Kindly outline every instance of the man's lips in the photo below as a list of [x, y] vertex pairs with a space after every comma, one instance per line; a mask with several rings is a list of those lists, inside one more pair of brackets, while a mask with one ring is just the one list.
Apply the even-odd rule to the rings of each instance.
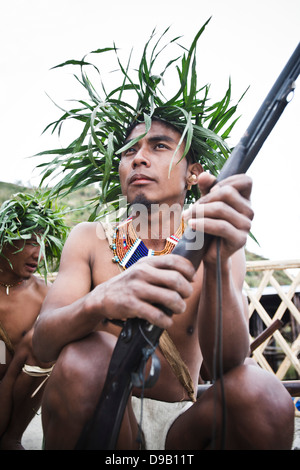
[[36, 263], [27, 263], [25, 265], [27, 270], [29, 270], [31, 272], [37, 271], [36, 270], [38, 266]]
[[145, 175], [141, 174], [134, 174], [129, 180], [129, 184], [134, 185], [139, 185], [146, 184], [150, 183], [154, 181], [153, 179]]

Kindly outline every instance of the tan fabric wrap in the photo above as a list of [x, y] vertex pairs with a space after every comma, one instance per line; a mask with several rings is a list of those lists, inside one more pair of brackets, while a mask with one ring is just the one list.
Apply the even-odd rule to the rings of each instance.
[[12, 343], [4, 327], [0, 321], [0, 338], [5, 344], [7, 348], [11, 355], [14, 355], [14, 348]]
[[165, 329], [160, 338], [159, 342], [159, 346], [163, 354], [179, 381], [183, 386], [187, 392], [190, 399], [195, 402], [196, 400], [195, 396], [194, 385], [188, 368], [182, 358], [177, 348], [170, 337]]
[[23, 368], [23, 372], [30, 376], [35, 377], [39, 377], [48, 376], [50, 375], [52, 371], [54, 366], [53, 366], [49, 368], [42, 368], [38, 366], [34, 366], [26, 364], [24, 364]]
[[24, 364], [22, 371], [26, 374], [32, 377], [45, 377], [45, 378], [36, 389], [32, 394], [31, 397], [32, 398], [35, 396], [49, 378], [53, 369], [54, 365], [52, 367], [48, 368], [42, 368], [38, 366], [34, 366], [26, 364]]

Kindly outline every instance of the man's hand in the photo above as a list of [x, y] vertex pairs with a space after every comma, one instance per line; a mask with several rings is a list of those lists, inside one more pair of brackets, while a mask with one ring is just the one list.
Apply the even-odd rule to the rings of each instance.
[[[221, 238], [221, 255], [223, 259], [227, 259], [235, 252], [245, 245], [254, 214], [250, 204], [250, 198], [252, 187], [252, 180], [245, 174], [234, 175], [214, 185], [216, 178], [207, 173], [201, 173], [198, 179], [198, 183], [202, 196], [191, 208], [184, 212], [184, 217], [193, 229]], [[215, 243], [212, 243], [203, 260], [209, 262], [214, 262], [216, 254]]]
[[96, 287], [89, 295], [89, 301], [101, 308], [101, 314], [110, 319], [123, 319], [137, 317], [142, 318], [162, 328], [167, 328], [171, 326], [173, 322], [172, 318], [163, 313], [156, 305], [160, 305], [168, 308], [175, 314], [184, 313], [186, 306], [184, 299], [188, 297], [192, 294], [192, 288], [191, 284], [195, 271], [191, 263], [180, 256], [176, 255], [167, 255], [160, 257], [143, 258], [123, 273]]

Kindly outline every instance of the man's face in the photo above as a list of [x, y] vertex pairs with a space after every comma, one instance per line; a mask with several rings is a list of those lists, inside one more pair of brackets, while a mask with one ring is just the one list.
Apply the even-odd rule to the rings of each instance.
[[[184, 149], [183, 143], [175, 156], [170, 173], [170, 166], [171, 162], [181, 136], [177, 131], [160, 122], [154, 121], [150, 130], [145, 137], [131, 147], [121, 155], [121, 159], [119, 167], [119, 171], [122, 193], [126, 196], [129, 203], [145, 200], [152, 204], [165, 203], [169, 205], [178, 203], [183, 204], [185, 195], [185, 190], [187, 179], [187, 159], [179, 161]], [[133, 130], [129, 136], [127, 142], [142, 134], [145, 129], [145, 124], [139, 124]]]
[[5, 259], [1, 257], [1, 265], [2, 271], [5, 262], [5, 271], [23, 279], [27, 279], [37, 270], [38, 266], [38, 262], [40, 251], [40, 247], [37, 243], [35, 236], [28, 240], [18, 240], [14, 241], [14, 246], [8, 245], [3, 249], [3, 255], [10, 260], [12, 267], [10, 265]]

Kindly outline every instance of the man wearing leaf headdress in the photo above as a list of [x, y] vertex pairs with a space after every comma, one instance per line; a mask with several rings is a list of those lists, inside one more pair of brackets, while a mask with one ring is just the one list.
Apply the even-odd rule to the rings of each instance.
[[[82, 110], [73, 110], [64, 116], [86, 121], [84, 132], [68, 148], [50, 152], [58, 156], [49, 164], [49, 170], [62, 165], [71, 172], [53, 190], [74, 189], [92, 177], [92, 168], [102, 182], [101, 203], [112, 203], [116, 193], [116, 171], [120, 181], [122, 192], [133, 209], [132, 215], [115, 226], [97, 222], [83, 223], [74, 228], [65, 244], [58, 276], [46, 299], [36, 327], [33, 341], [37, 356], [44, 361], [57, 361], [44, 394], [43, 415], [46, 449], [73, 449], [86, 423], [93, 413], [103, 386], [109, 363], [121, 327], [110, 321], [139, 317], [166, 330], [156, 351], [161, 363], [160, 375], [155, 385], [144, 390], [142, 428], [145, 439], [137, 443], [141, 391], [135, 388], [126, 408], [117, 443], [117, 449], [137, 449], [141, 445], [148, 449], [200, 449], [225, 447], [233, 449], [286, 448], [291, 447], [293, 432], [293, 406], [289, 395], [277, 379], [254, 366], [244, 364], [249, 352], [248, 315], [242, 289], [245, 272], [244, 247], [253, 215], [250, 203], [252, 183], [246, 175], [237, 175], [214, 185], [215, 177], [204, 169], [216, 173], [228, 155], [228, 148], [224, 141], [227, 131], [220, 138], [214, 130], [220, 129], [232, 112], [227, 99], [209, 108], [197, 95], [195, 60], [191, 60], [202, 28], [182, 62], [179, 92], [167, 102], [160, 99], [158, 85], [163, 75], [151, 75], [157, 43], [153, 49], [149, 66], [144, 52], [138, 73], [139, 84], [128, 78], [127, 68], [121, 67], [126, 79], [121, 86], [100, 100], [86, 75], [82, 73], [81, 81], [88, 90], [93, 103]], [[222, 411], [219, 380], [197, 400], [195, 392], [200, 374], [203, 380], [212, 380], [216, 313], [216, 265], [218, 256], [221, 260], [223, 336], [222, 366], [224, 373], [227, 418], [226, 439], [222, 445]], [[171, 253], [187, 224], [200, 233], [204, 231], [220, 239], [219, 256], [216, 240], [211, 243], [197, 272], [188, 260]], [[120, 97], [127, 90], [138, 92], [138, 104], [134, 109]], [[191, 87], [187, 88], [187, 77], [190, 63], [192, 67]], [[194, 204], [182, 213], [184, 203], [189, 197]], [[159, 304], [173, 312], [170, 318], [160, 309]], [[89, 129], [91, 134], [88, 143], [84, 143]], [[207, 129], [202, 126], [207, 118], [210, 123]], [[85, 60], [77, 64], [82, 67], [88, 64]], [[119, 94], [119, 100], [112, 98], [115, 93]], [[278, 428], [286, 430], [279, 435]], [[199, 189], [202, 196], [197, 202]]]
[[0, 208], [0, 222], [1, 226], [0, 243], [0, 337], [2, 348], [0, 371], [0, 448], [5, 450], [22, 449], [21, 440], [24, 431], [40, 406], [42, 392], [31, 395], [49, 372], [49, 366], [45, 368], [36, 358], [32, 351], [32, 340], [33, 326], [39, 313], [43, 301], [50, 286], [46, 284], [44, 280], [34, 274], [41, 266], [52, 259], [59, 258], [66, 233], [66, 229], [59, 212], [51, 209], [51, 204], [40, 197], [21, 193], [6, 201]]

